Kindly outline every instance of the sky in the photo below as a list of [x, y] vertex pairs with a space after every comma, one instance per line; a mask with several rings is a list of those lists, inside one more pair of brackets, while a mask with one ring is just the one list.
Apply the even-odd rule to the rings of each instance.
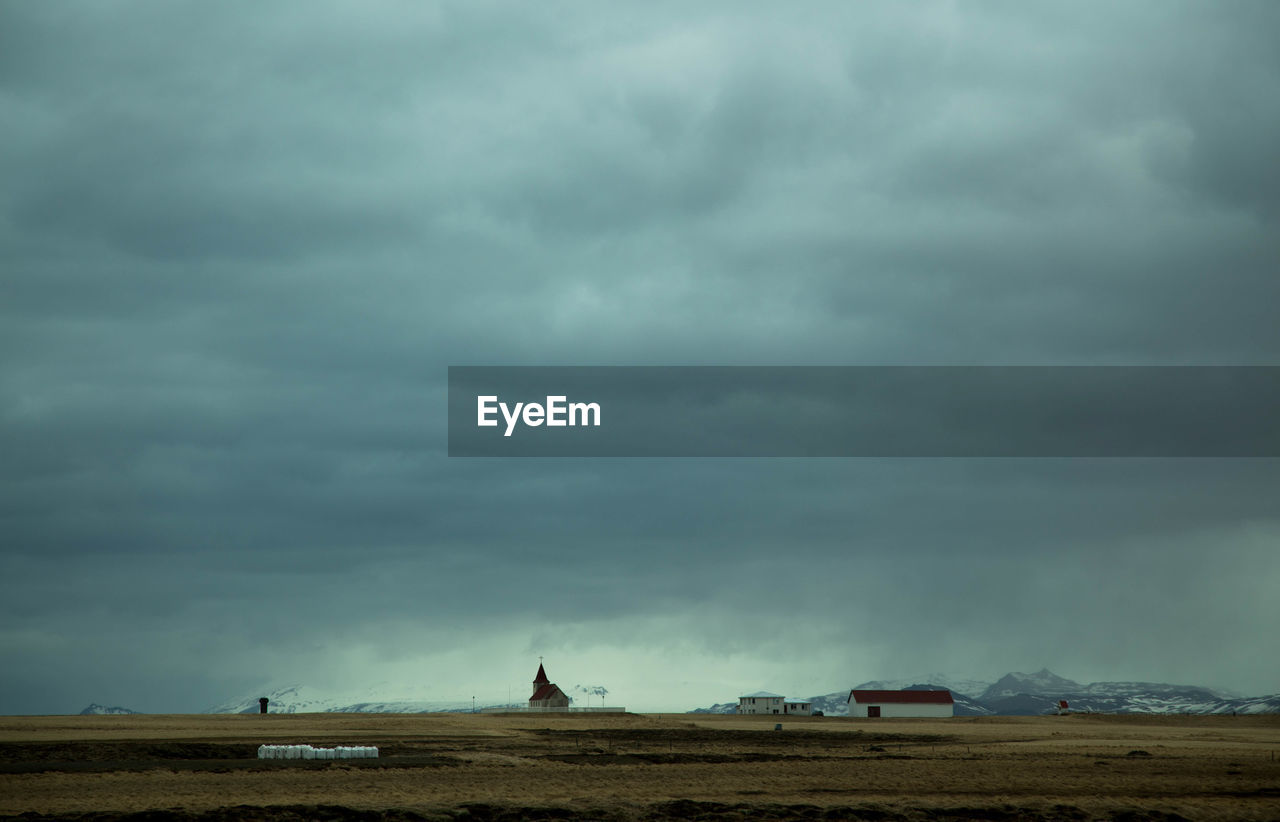
[[984, 679], [1046, 667], [1075, 681], [1140, 680], [1206, 685], [1254, 695], [1280, 692], [1280, 466], [1275, 459], [465, 459], [446, 456], [446, 368], [456, 365], [1280, 365], [1280, 49], [1280, 5], [1273, 2], [652, 4], [0, 2], [0, 714], [70, 713], [96, 702], [147, 712], [194, 712], [280, 684], [358, 690], [375, 681], [440, 699], [501, 702], [529, 687], [540, 656], [561, 686], [599, 686], [632, 711], [690, 710], [761, 689], [803, 697], [930, 671]]

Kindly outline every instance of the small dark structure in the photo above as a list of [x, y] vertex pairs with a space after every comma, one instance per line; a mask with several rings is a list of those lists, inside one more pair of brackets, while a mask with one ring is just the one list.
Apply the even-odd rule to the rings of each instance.
[[268, 706], [269, 700], [266, 696], [259, 699], [260, 709], [260, 714], [268, 714]]

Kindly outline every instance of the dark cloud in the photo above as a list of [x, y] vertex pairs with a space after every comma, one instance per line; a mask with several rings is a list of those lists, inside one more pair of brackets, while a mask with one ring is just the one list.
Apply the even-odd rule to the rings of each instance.
[[[1133, 3], [1084, 15], [1058, 5], [754, 7], [608, 9], [470, 4], [276, 7], [173, 4], [0, 4], [0, 484], [1, 711], [73, 711], [94, 700], [148, 710], [199, 710], [268, 679], [423, 677], [446, 698], [487, 680], [523, 679], [531, 657], [553, 652], [633, 708], [690, 708], [754, 686], [820, 692], [867, 679], [941, 669], [984, 677], [1047, 665], [1072, 678], [1185, 679], [1255, 691], [1276, 689], [1266, 628], [1275, 622], [1276, 469], [1273, 461], [451, 460], [445, 456], [445, 367], [466, 364], [1274, 364], [1280, 354], [1275, 140], [1280, 130], [1280, 12], [1264, 3]], [[740, 626], [763, 619], [778, 632], [747, 641]], [[644, 676], [670, 695], [645, 704]]]

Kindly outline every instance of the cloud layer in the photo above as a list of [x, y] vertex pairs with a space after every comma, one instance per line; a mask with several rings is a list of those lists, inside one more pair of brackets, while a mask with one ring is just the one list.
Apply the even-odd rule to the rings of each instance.
[[1280, 173], [1272, 155], [1280, 132], [1280, 8], [1273, 3], [1133, 3], [1088, 12], [1062, 4], [655, 5], [621, 10], [556, 4], [183, 4], [0, 4], [0, 517], [0, 713], [74, 711], [93, 700], [147, 711], [198, 710], [268, 681], [389, 679], [432, 683], [443, 699], [504, 695], [546, 656], [553, 679], [604, 684], [612, 700], [636, 709], [683, 709], [763, 688], [800, 696], [928, 669], [983, 676], [1048, 665], [1073, 678], [1177, 679], [1260, 692], [1280, 689], [1271, 631], [1277, 620], [1277, 467], [1273, 460], [451, 460], [445, 456], [445, 368], [452, 364], [1275, 364], [1280, 358]]

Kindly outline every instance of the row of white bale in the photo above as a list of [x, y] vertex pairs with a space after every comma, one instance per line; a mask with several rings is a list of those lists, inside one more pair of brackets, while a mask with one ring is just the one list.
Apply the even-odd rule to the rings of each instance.
[[379, 754], [377, 746], [341, 746], [333, 748], [316, 748], [309, 745], [264, 745], [258, 746], [258, 759], [301, 759], [312, 760], [377, 758]]

